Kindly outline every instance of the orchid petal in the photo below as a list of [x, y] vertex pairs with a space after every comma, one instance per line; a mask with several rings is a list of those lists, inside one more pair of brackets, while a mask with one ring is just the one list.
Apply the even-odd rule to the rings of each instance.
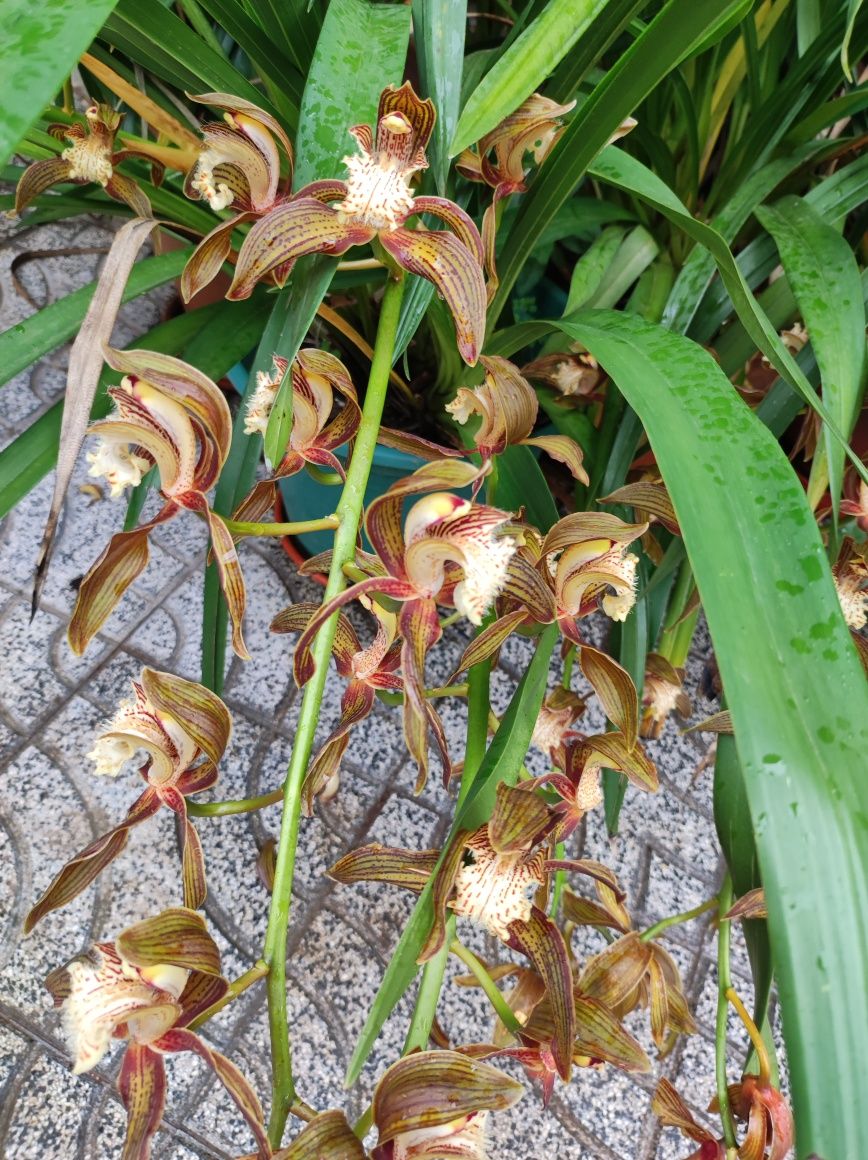
[[278, 138], [292, 167], [293, 151], [291, 143], [280, 122], [269, 113], [252, 102], [232, 94], [220, 92], [210, 92], [195, 95], [188, 93], [189, 99], [226, 111], [232, 114], [240, 113], [257, 120]]
[[580, 661], [583, 673], [590, 683], [599, 699], [609, 720], [623, 733], [626, 745], [630, 748], [636, 745], [638, 738], [638, 696], [632, 679], [627, 671], [604, 652], [585, 645], [580, 649]]
[[256, 283], [279, 266], [307, 254], [320, 253], [339, 255], [352, 246], [366, 243], [373, 235], [373, 231], [344, 222], [335, 210], [315, 199], [302, 196], [277, 206], [255, 223], [246, 238], [237, 259], [235, 277], [226, 297], [234, 301], [249, 297]]
[[442, 634], [436, 607], [433, 600], [416, 599], [405, 602], [399, 615], [399, 629], [404, 641], [401, 654], [404, 683], [403, 730], [408, 751], [419, 767], [415, 792], [421, 793], [427, 781], [428, 769], [428, 716], [426, 709], [424, 678], [425, 658]]
[[106, 360], [111, 367], [123, 374], [136, 376], [155, 386], [164, 394], [182, 404], [202, 421], [205, 431], [215, 442], [219, 452], [219, 461], [221, 465], [227, 457], [231, 441], [232, 417], [226, 398], [213, 380], [193, 366], [175, 357], [151, 350], [118, 350], [108, 347], [104, 350]]
[[580, 995], [575, 998], [576, 1028], [575, 1052], [608, 1062], [629, 1073], [645, 1073], [651, 1071], [651, 1062], [637, 1040], [626, 1031], [610, 1009], [597, 1000]]
[[486, 294], [482, 270], [473, 253], [454, 235], [441, 231], [409, 230], [401, 228], [392, 231], [381, 231], [380, 238], [382, 245], [401, 267], [432, 282], [449, 307], [454, 319], [459, 352], [469, 365], [475, 365], [485, 336]]
[[107, 193], [112, 197], [127, 204], [133, 211], [136, 216], [147, 219], [153, 216], [151, 204], [147, 196], [135, 181], [130, 177], [114, 172], [105, 187]]
[[526, 613], [523, 609], [500, 616], [477, 635], [465, 649], [457, 665], [449, 679], [449, 683], [453, 682], [459, 674], [494, 655], [517, 627], [527, 619]]
[[365, 593], [374, 591], [399, 600], [408, 600], [416, 594], [411, 586], [405, 582], [387, 577], [374, 576], [366, 579], [348, 588], [320, 607], [297, 642], [293, 663], [293, 670], [297, 684], [300, 688], [312, 677], [315, 667], [310, 651], [313, 641], [323, 623], [337, 610]]
[[343, 1112], [333, 1110], [321, 1113], [308, 1123], [304, 1127], [289, 1146], [274, 1153], [272, 1160], [366, 1160], [366, 1152], [361, 1142], [352, 1131]]
[[443, 857], [441, 865], [434, 875], [432, 890], [432, 902], [433, 918], [432, 927], [417, 959], [418, 964], [425, 963], [441, 950], [446, 940], [447, 922], [447, 903], [454, 889], [458, 875], [462, 865], [466, 843], [470, 832], [462, 829], [455, 834]]
[[161, 1124], [166, 1098], [166, 1082], [165, 1067], [161, 1056], [143, 1044], [131, 1043], [125, 1052], [118, 1080], [118, 1089], [127, 1112], [127, 1127], [121, 1160], [148, 1160], [150, 1153], [150, 1142]]
[[446, 447], [417, 435], [384, 426], [380, 426], [377, 442], [383, 446], [392, 448], [431, 462], [437, 461], [445, 458], [459, 458], [464, 456], [465, 452], [456, 448]]
[[423, 890], [435, 867], [439, 850], [416, 851], [373, 844], [350, 852], [343, 857], [327, 871], [329, 877], [343, 884], [371, 881], [397, 886], [419, 893]]
[[[399, 87], [389, 86], [382, 92], [378, 103], [377, 126], [377, 149], [388, 150], [391, 142], [386, 126], [382, 126], [381, 122], [392, 114], [397, 113], [405, 117], [411, 128], [412, 132], [401, 136], [399, 142], [404, 160], [409, 163], [421, 152], [425, 150], [432, 134], [436, 118], [436, 112], [433, 102], [429, 99], [420, 99], [408, 80]], [[381, 141], [381, 132], [386, 137]]]
[[414, 199], [413, 215], [429, 214], [438, 218], [446, 224], [475, 258], [481, 268], [484, 264], [484, 256], [483, 247], [479, 232], [472, 218], [457, 204], [447, 199], [433, 196], [422, 196]]
[[662, 483], [638, 482], [620, 488], [604, 497], [600, 497], [597, 502], [604, 504], [631, 504], [639, 512], [647, 512], [653, 515], [673, 534], [680, 535], [680, 529], [674, 509], [666, 488]]
[[178, 1000], [184, 1012], [176, 1025], [182, 1027], [187, 1026], [201, 1014], [223, 998], [228, 993], [229, 985], [224, 976], [211, 974], [193, 969], [190, 973], [187, 983]]
[[528, 438], [522, 441], [527, 445], [538, 447], [552, 458], [565, 465], [573, 477], [586, 485], [590, 482], [583, 464], [583, 451], [579, 444], [569, 436], [563, 435], [544, 435]]
[[146, 667], [142, 670], [140, 681], [147, 698], [157, 712], [175, 719], [183, 730], [210, 759], [216, 765], [220, 760], [229, 742], [232, 728], [231, 718], [225, 705], [219, 697], [201, 684]]
[[177, 1026], [160, 1038], [158, 1045], [160, 1050], [167, 1052], [191, 1051], [199, 1055], [213, 1070], [243, 1116], [255, 1137], [262, 1157], [268, 1157], [273, 1154], [263, 1124], [263, 1111], [255, 1092], [237, 1067], [219, 1052], [210, 1048], [195, 1033]]
[[597, 999], [611, 1009], [617, 1008], [635, 989], [648, 970], [652, 955], [651, 948], [634, 932], [630, 932], [588, 960], [576, 984], [577, 992], [584, 996]]
[[181, 276], [180, 289], [183, 300], [187, 303], [217, 276], [231, 251], [231, 237], [235, 228], [244, 221], [250, 220], [252, 215], [248, 213], [241, 213], [219, 224], [199, 242], [186, 264]]
[[198, 834], [188, 817], [184, 796], [173, 787], [169, 787], [161, 791], [160, 795], [165, 805], [176, 813], [180, 819], [181, 825], [180, 845], [182, 860], [182, 878], [184, 905], [194, 910], [203, 907], [207, 896], [207, 885], [203, 850]]
[[144, 569], [149, 560], [148, 533], [153, 525], [149, 524], [127, 532], [116, 533], [102, 554], [89, 570], [79, 587], [68, 630], [68, 641], [73, 654], [82, 655], [91, 639], [107, 620], [125, 591]]
[[[341, 676], [348, 678], [353, 675], [352, 661], [354, 656], [361, 651], [361, 646], [354, 628], [345, 615], [339, 614], [333, 651], [337, 670]], [[312, 601], [304, 601], [289, 606], [276, 615], [270, 624], [270, 631], [277, 633], [302, 633], [321, 605]]]
[[125, 961], [142, 970], [166, 964], [215, 976], [220, 974], [220, 956], [215, 942], [208, 932], [203, 917], [190, 908], [176, 907], [167, 909], [124, 930], [115, 941], [116, 949]]
[[209, 507], [206, 498], [198, 493], [189, 493], [184, 497], [185, 505], [205, 515], [208, 522], [212, 548], [223, 594], [226, 600], [232, 626], [232, 643], [235, 654], [244, 660], [251, 659], [243, 638], [242, 625], [246, 602], [246, 589], [233, 537], [222, 518]]
[[606, 512], [577, 512], [563, 518], [556, 523], [548, 533], [542, 545], [541, 554], [545, 556], [572, 546], [586, 540], [609, 540], [615, 543], [626, 544], [642, 535], [648, 528], [648, 523], [629, 524]]
[[532, 790], [502, 782], [497, 785], [495, 806], [488, 824], [488, 835], [493, 850], [498, 854], [509, 854], [528, 849], [542, 837], [549, 825], [551, 817], [548, 805]]
[[60, 158], [49, 158], [33, 162], [24, 172], [17, 185], [13, 213], [18, 214], [36, 197], [54, 184], [69, 181], [70, 163]]
[[160, 808], [160, 801], [153, 789], [146, 789], [133, 805], [122, 822], [94, 841], [68, 862], [57, 874], [27, 915], [24, 924], [24, 933], [29, 934], [40, 920], [47, 914], [65, 905], [74, 899], [91, 884], [96, 877], [118, 856], [127, 844], [130, 829], [154, 815]]
[[510, 924], [510, 932], [521, 950], [528, 956], [545, 983], [554, 1023], [554, 1036], [551, 1047], [553, 1057], [561, 1078], [566, 1082], [570, 1076], [573, 1047], [576, 1031], [576, 1022], [573, 998], [573, 982], [568, 951], [562, 935], [556, 926], [538, 907], [533, 906], [529, 920], [516, 920]]
[[652, 1102], [652, 1110], [664, 1125], [676, 1128], [690, 1138], [699, 1143], [710, 1141], [714, 1139], [707, 1130], [698, 1124], [683, 1099], [668, 1079], [662, 1077], [657, 1084]]

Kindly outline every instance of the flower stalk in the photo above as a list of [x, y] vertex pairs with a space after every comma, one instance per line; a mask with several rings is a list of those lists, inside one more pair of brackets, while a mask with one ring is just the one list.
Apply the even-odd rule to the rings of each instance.
[[256, 964], [237, 979], [229, 984], [223, 996], [190, 1022], [187, 1026], [193, 1031], [208, 1021], [222, 1009], [237, 998], [250, 987], [268, 974], [268, 966], [260, 959]]
[[[321, 626], [311, 650], [316, 670], [305, 688], [293, 751], [284, 785], [284, 806], [275, 866], [275, 878], [263, 957], [269, 969], [267, 990], [273, 1078], [269, 1138], [276, 1149], [280, 1144], [289, 1111], [296, 1098], [288, 1031], [286, 993], [286, 943], [295, 857], [302, 802], [302, 786], [309, 762], [338, 621], [337, 612]], [[345, 587], [344, 565], [354, 559], [365, 491], [384, 407], [404, 288], [403, 278], [390, 278], [383, 298], [376, 341], [362, 416], [352, 457], [336, 515], [339, 520], [324, 601], [329, 601]]]
[[232, 535], [259, 537], [264, 536], [281, 536], [302, 534], [324, 530], [335, 530], [339, 525], [339, 518], [335, 515], [303, 521], [277, 523], [273, 522], [252, 522], [240, 521], [227, 518], [223, 520]]
[[[718, 931], [718, 993], [715, 1042], [716, 1086], [724, 1140], [727, 1150], [737, 1148], [737, 1141], [729, 1095], [726, 1065], [728, 994], [732, 989], [730, 961], [731, 923], [721, 920]], [[718, 898], [718, 913], [721, 918], [727, 914], [733, 902], [733, 889], [731, 877], [726, 874]]]
[[674, 925], [689, 921], [713, 909], [718, 909], [718, 898], [715, 897], [691, 909], [662, 919], [645, 930], [639, 936], [642, 941], [650, 941], [656, 938], [664, 931]]
[[464, 963], [476, 978], [495, 1010], [502, 1023], [514, 1035], [518, 1035], [523, 1029], [521, 1023], [510, 1007], [494, 981], [479, 958], [458, 940], [454, 938], [449, 945], [449, 950]]

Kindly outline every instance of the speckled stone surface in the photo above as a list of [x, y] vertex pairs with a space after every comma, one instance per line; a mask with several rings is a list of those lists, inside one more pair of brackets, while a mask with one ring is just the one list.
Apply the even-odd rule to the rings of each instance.
[[[30, 624], [28, 604], [33, 563], [51, 490], [46, 478], [0, 529], [0, 1055], [0, 1154], [10, 1160], [101, 1160], [119, 1155], [124, 1116], [113, 1086], [119, 1062], [117, 1049], [91, 1074], [73, 1078], [58, 1022], [41, 984], [48, 971], [88, 944], [181, 899], [174, 826], [164, 815], [133, 831], [128, 849], [89, 891], [21, 940], [21, 921], [35, 898], [67, 858], [122, 817], [137, 791], [134, 779], [95, 779], [86, 758], [95, 732], [145, 663], [196, 678], [205, 539], [195, 518], [181, 518], [152, 536], [152, 562], [82, 658], [71, 655], [64, 634], [76, 583], [122, 519], [122, 508], [80, 492], [81, 469], [68, 495], [59, 541], [40, 613]], [[356, 1089], [343, 1091], [343, 1070], [411, 903], [409, 897], [381, 886], [339, 887], [322, 874], [338, 856], [367, 840], [427, 848], [443, 840], [451, 805], [435, 773], [422, 796], [413, 797], [414, 771], [403, 749], [397, 711], [378, 704], [373, 716], [354, 733], [338, 797], [302, 826], [289, 945], [288, 1003], [300, 1093], [316, 1108], [345, 1107], [352, 1118], [364, 1108], [374, 1080], [401, 1049], [410, 1007], [399, 1004]], [[569, 1086], [558, 1088], [547, 1113], [532, 1088], [516, 1108], [493, 1119], [490, 1160], [676, 1160], [690, 1149], [672, 1131], [663, 1132], [650, 1111], [650, 1093], [659, 1074], [672, 1077], [699, 1111], [713, 1091], [714, 939], [701, 918], [667, 932], [666, 944], [681, 969], [701, 1029], [644, 1077], [630, 1079], [611, 1069], [578, 1072]], [[661, 791], [653, 797], [628, 791], [619, 837], [609, 840], [599, 811], [578, 833], [574, 853], [601, 859], [618, 873], [638, 925], [694, 906], [714, 893], [722, 870], [712, 830], [707, 743], [672, 726], [649, 748], [661, 771]], [[279, 783], [290, 755], [299, 699], [291, 679], [288, 642], [266, 630], [274, 613], [291, 600], [316, 597], [276, 544], [246, 544], [241, 557], [252, 601], [245, 634], [254, 660], [232, 663], [224, 693], [236, 725], [217, 791], [222, 798], [263, 793]], [[280, 815], [275, 807], [255, 815], [199, 822], [211, 888], [205, 911], [230, 977], [241, 973], [258, 957], [269, 899], [256, 873], [257, 851], [277, 830]], [[0, 330], [92, 279], [111, 236], [104, 224], [79, 224], [0, 234]], [[236, 1157], [252, 1148], [252, 1140], [222, 1091], [197, 1061], [178, 1056], [170, 1062], [170, 1103], [153, 1151], [155, 1160]], [[255, 988], [208, 1025], [208, 1037], [238, 1062], [265, 1098], [268, 1090], [267, 1040], [262, 991]], [[63, 387], [67, 348], [58, 348], [0, 392], [0, 436], [4, 443], [56, 400]], [[451, 967], [440, 1010], [441, 1024], [456, 1043], [487, 1038], [490, 1021], [479, 991], [454, 986]], [[525, 642], [509, 641], [493, 683], [495, 708], [502, 709], [530, 656]], [[158, 321], [165, 294], [124, 306], [114, 343], [125, 343]], [[456, 627], [429, 660], [431, 681], [447, 676], [465, 639]], [[700, 638], [688, 674], [697, 715], [715, 710], [698, 692], [710, 649]], [[337, 718], [341, 683], [331, 674], [319, 728], [323, 736]], [[461, 754], [463, 707], [444, 709], [452, 751]], [[741, 939], [736, 935], [734, 971], [746, 995], [750, 976]], [[645, 1013], [637, 1012], [628, 1024], [653, 1056]], [[467, 941], [490, 959], [503, 951], [469, 928]], [[580, 958], [601, 948], [600, 937], [586, 932], [574, 941]], [[744, 1044], [732, 1025], [734, 1062]]]

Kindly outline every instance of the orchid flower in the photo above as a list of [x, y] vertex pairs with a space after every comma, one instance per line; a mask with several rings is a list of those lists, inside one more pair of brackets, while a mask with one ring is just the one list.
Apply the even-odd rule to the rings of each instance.
[[[303, 802], [307, 816], [312, 814], [314, 799], [318, 796], [323, 803], [331, 799], [339, 788], [339, 766], [350, 740], [350, 729], [369, 716], [373, 708], [376, 690], [401, 691], [404, 683], [396, 671], [400, 665], [401, 646], [397, 639], [397, 617], [366, 597], [361, 600], [377, 620], [377, 631], [373, 642], [366, 648], [362, 647], [354, 628], [343, 613], [339, 613], [333, 653], [337, 672], [349, 682], [342, 697], [340, 719], [313, 759], [302, 789]], [[315, 602], [302, 602], [289, 606], [272, 620], [271, 631], [279, 633], [302, 632], [320, 608]]]
[[88, 432], [101, 438], [96, 450], [88, 455], [91, 477], [107, 479], [113, 496], [120, 496], [127, 486], [138, 486], [144, 473], [155, 465], [159, 473], [159, 490], [166, 504], [152, 519], [131, 530], [117, 533], [82, 581], [69, 626], [69, 639], [72, 650], [81, 655], [129, 585], [143, 571], [149, 559], [148, 538], [152, 529], [186, 509], [203, 515], [208, 522], [212, 547], [233, 624], [233, 645], [238, 656], [249, 659], [241, 632], [246, 592], [233, 540], [223, 520], [210, 509], [205, 493], [215, 484], [229, 451], [232, 425], [228, 404], [216, 384], [200, 371], [178, 359], [150, 350], [117, 351], [106, 347], [105, 357], [110, 366], [126, 375], [119, 386], [108, 389], [116, 410], [107, 418], [91, 425]]
[[134, 180], [117, 172], [115, 167], [126, 157], [151, 157], [133, 148], [115, 149], [115, 138], [123, 116], [107, 105], [94, 104], [85, 111], [85, 123], [51, 124], [47, 131], [56, 138], [66, 139], [70, 144], [59, 156], [36, 161], [27, 167], [18, 183], [13, 213], [18, 214], [37, 196], [53, 185], [60, 183], [99, 184], [113, 199], [127, 203], [138, 217], [151, 217], [150, 201]]
[[538, 415], [538, 399], [532, 387], [511, 362], [499, 356], [480, 356], [486, 375], [482, 385], [475, 388], [460, 387], [453, 401], [445, 407], [462, 426], [474, 415], [479, 415], [479, 424], [473, 435], [476, 449], [486, 462], [509, 446], [521, 444], [539, 448], [566, 466], [574, 478], [586, 484], [590, 481], [582, 465], [583, 453], [581, 448], [570, 436], [560, 435], [531, 436]]
[[[561, 105], [535, 92], [479, 142], [475, 149], [465, 149], [456, 160], [456, 169], [470, 180], [484, 183], [494, 189], [492, 201], [483, 218], [482, 236], [489, 279], [488, 294], [490, 300], [498, 284], [495, 263], [495, 243], [498, 204], [502, 199], [527, 190], [526, 180], [530, 171], [525, 165], [528, 153], [536, 167], [543, 164], [562, 133], [562, 118], [575, 107], [575, 101]], [[609, 145], [627, 133], [638, 123], [628, 116], [609, 139]]]
[[[203, 200], [216, 212], [229, 208], [235, 211], [234, 216], [222, 222], [203, 238], [188, 261], [181, 278], [181, 294], [187, 302], [216, 276], [230, 252], [232, 231], [240, 224], [260, 217], [289, 196], [293, 159], [292, 145], [281, 125], [268, 113], [249, 101], [224, 93], [204, 93], [190, 99], [224, 110], [223, 121], [205, 124], [201, 129], [205, 144], [185, 180], [184, 191], [188, 197]], [[289, 175], [281, 189], [280, 145], [289, 167]]]
[[588, 402], [596, 397], [594, 393], [602, 380], [603, 374], [596, 359], [587, 351], [556, 353], [544, 355], [522, 367], [522, 374], [528, 378], [542, 383], [554, 390], [561, 402], [568, 400], [575, 405], [581, 402]]
[[[259, 482], [234, 513], [236, 519], [254, 519], [274, 506], [277, 480], [296, 474], [307, 464], [332, 470], [344, 480], [344, 466], [334, 453], [336, 449], [354, 438], [360, 424], [361, 414], [354, 385], [345, 367], [336, 357], [325, 351], [310, 348], [298, 352], [290, 367], [292, 398], [292, 427], [287, 449], [269, 478]], [[286, 359], [273, 355], [273, 373], [259, 372], [255, 389], [248, 402], [244, 427], [246, 434], [265, 434], [270, 415], [288, 367]], [[335, 412], [335, 405], [339, 400], [342, 406]]]
[[377, 555], [368, 567], [374, 574], [355, 584], [322, 606], [299, 638], [293, 665], [299, 687], [307, 683], [314, 671], [310, 649], [317, 631], [333, 612], [363, 595], [375, 593], [401, 603], [397, 626], [402, 639], [401, 656], [404, 696], [404, 732], [409, 751], [419, 766], [418, 790], [427, 780], [429, 727], [433, 730], [448, 777], [449, 763], [442, 726], [424, 694], [424, 665], [426, 654], [442, 636], [437, 610], [438, 603], [450, 603], [473, 624], [478, 624], [504, 585], [518, 541], [505, 531], [512, 518], [510, 513], [468, 501], [448, 492], [436, 492], [414, 503], [401, 530], [401, 509], [404, 498], [447, 482], [463, 487], [477, 479], [480, 470], [464, 462], [430, 463], [394, 485], [368, 508], [365, 527]]
[[[408, 81], [399, 88], [389, 87], [381, 94], [375, 131], [364, 125], [350, 129], [360, 152], [343, 160], [349, 172], [347, 181], [318, 182], [300, 189], [292, 198], [275, 206], [251, 228], [238, 256], [234, 281], [227, 295], [232, 301], [249, 297], [256, 283], [270, 273], [279, 286], [284, 284], [297, 258], [312, 253], [343, 254], [351, 247], [376, 240], [397, 265], [432, 282], [447, 303], [455, 321], [459, 351], [469, 364], [475, 363], [484, 336], [486, 307], [482, 244], [473, 220], [455, 203], [438, 197], [413, 197], [410, 179], [428, 164], [424, 152], [432, 131], [436, 113], [431, 102], [419, 99]], [[425, 214], [440, 218], [448, 228], [447, 232], [406, 228], [409, 218]]]
[[634, 930], [629, 930], [586, 963], [576, 982], [577, 991], [586, 996], [601, 1001], [621, 1018], [638, 1007], [649, 1007], [652, 1036], [661, 1058], [670, 1052], [680, 1034], [691, 1035], [697, 1033], [697, 1026], [689, 1010], [679, 971], [674, 961], [656, 940], [643, 941]]
[[485, 1141], [486, 1120], [489, 1114], [512, 1106], [524, 1094], [521, 1085], [493, 1067], [455, 1051], [441, 1050], [414, 1053], [398, 1061], [386, 1070], [377, 1085], [373, 1100], [373, 1120], [378, 1132], [378, 1139], [371, 1160], [442, 1160], [445, 1156], [467, 1160], [487, 1160]]
[[190, 1022], [225, 995], [229, 985], [220, 973], [220, 954], [201, 917], [192, 910], [175, 908], [130, 927], [111, 942], [98, 942], [87, 952], [51, 972], [45, 983], [60, 1011], [73, 1060], [74, 1075], [92, 1070], [105, 1056], [113, 1039], [128, 1040], [117, 1084], [129, 1117], [123, 1160], [148, 1160], [150, 1143], [161, 1122], [166, 1096], [165, 1055], [191, 1050], [207, 1063], [232, 1097], [256, 1137], [259, 1157], [269, 1157], [271, 1152], [262, 1123], [263, 1111], [253, 1090], [234, 1064], [188, 1029]]
[[530, 743], [553, 759], [559, 754], [574, 724], [585, 713], [586, 701], [570, 690], [558, 686], [547, 694], [540, 709]]
[[576, 622], [598, 606], [613, 620], [623, 621], [634, 605], [638, 557], [626, 551], [626, 545], [647, 531], [648, 524], [628, 524], [606, 513], [580, 512], [561, 519], [549, 532], [542, 544], [541, 555], [552, 578], [558, 623], [565, 638], [581, 646], [582, 642]]
[[145, 667], [133, 685], [133, 698], [120, 704], [114, 717], [99, 735], [90, 754], [96, 775], [116, 777], [126, 770], [136, 769], [146, 786], [121, 823], [90, 844], [61, 869], [26, 917], [25, 932], [29, 932], [45, 915], [75, 899], [126, 846], [131, 828], [153, 816], [164, 805], [181, 819], [184, 894], [186, 905], [201, 907], [206, 894], [204, 863], [200, 840], [187, 814], [185, 797], [212, 787], [217, 779], [217, 766], [231, 735], [231, 719], [223, 702], [202, 685]]
[[[470, 919], [530, 960], [542, 979], [551, 1005], [554, 1027], [551, 1050], [558, 1072], [565, 1081], [569, 1078], [576, 1032], [573, 981], [568, 951], [561, 932], [536, 901], [545, 897], [551, 871], [566, 870], [601, 878], [617, 891], [617, 882], [605, 866], [589, 860], [551, 859], [545, 844], [558, 818], [532, 787], [513, 788], [501, 782], [491, 820], [476, 830], [459, 832], [449, 846], [433, 879], [434, 924], [419, 961], [426, 961], [440, 950], [446, 937], [446, 910]], [[327, 872], [339, 882], [382, 881], [416, 890], [422, 888], [431, 874], [437, 851], [418, 852], [376, 845], [349, 852]]]
[[660, 737], [667, 719], [676, 710], [681, 718], [689, 717], [691, 710], [691, 701], [683, 689], [684, 671], [675, 669], [665, 657], [655, 653], [649, 653], [647, 657], [643, 690], [643, 714], [640, 729], [640, 736], [656, 739]]
[[[782, 1094], [766, 1079], [750, 1074], [743, 1076], [739, 1084], [730, 1085], [728, 1092], [731, 1110], [736, 1118], [747, 1122], [747, 1131], [738, 1152], [739, 1160], [785, 1160], [793, 1145], [795, 1133], [792, 1113]], [[710, 1110], [718, 1110], [718, 1102], [715, 1098], [710, 1105]]]
[[535, 164], [541, 165], [556, 142], [561, 130], [561, 119], [575, 107], [575, 101], [561, 105], [535, 92], [479, 142], [475, 149], [465, 149], [456, 160], [456, 167], [462, 175], [473, 181], [483, 182], [494, 189], [493, 198], [483, 217], [482, 236], [487, 273], [489, 277], [488, 294], [489, 302], [498, 284], [495, 260], [495, 246], [498, 204], [502, 199], [527, 190], [526, 178], [530, 170], [525, 168], [525, 156], [530, 153]]

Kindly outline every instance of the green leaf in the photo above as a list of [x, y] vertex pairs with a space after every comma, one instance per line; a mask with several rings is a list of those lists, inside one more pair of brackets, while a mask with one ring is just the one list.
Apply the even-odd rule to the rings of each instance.
[[[455, 819], [435, 869], [441, 865], [449, 848], [451, 838], [461, 830], [477, 828], [488, 820], [492, 811], [499, 782], [516, 783], [547, 686], [549, 662], [557, 637], [557, 628], [553, 624], [543, 631], [533, 657], [516, 691]], [[417, 973], [417, 959], [433, 923], [432, 877], [420, 895], [393, 954], [349, 1064], [345, 1081], [349, 1087], [357, 1079], [387, 1019]]]
[[[729, 869], [736, 897], [740, 897], [763, 884], [747, 798], [744, 776], [739, 762], [734, 736], [720, 735], [717, 742], [714, 778], [714, 816], [717, 835]], [[747, 946], [754, 986], [754, 1017], [759, 1028], [767, 1018], [770, 993], [773, 980], [773, 967], [767, 922], [751, 920], [741, 924]]]
[[[0, 384], [4, 384], [26, 367], [73, 336], [86, 312], [99, 279], [45, 307], [0, 335]], [[121, 302], [127, 302], [179, 276], [192, 249], [188, 246], [182, 250], [142, 260], [135, 265], [124, 290]]]
[[[756, 216], [775, 240], [787, 278], [794, 293], [820, 369], [823, 401], [844, 436], [849, 439], [859, 412], [864, 383], [866, 356], [865, 331], [866, 321], [859, 268], [847, 241], [802, 199], [791, 195], [772, 205], [757, 209]], [[824, 431], [824, 443], [812, 462], [807, 498], [815, 509], [829, 483], [833, 521], [836, 527], [843, 472], [844, 452], [828, 431]]]
[[530, 26], [511, 44], [473, 92], [461, 114], [450, 149], [450, 155], [454, 156], [481, 139], [528, 98], [567, 54], [589, 25], [605, 6], [608, 0], [550, 0]]
[[690, 341], [629, 315], [591, 311], [560, 323], [568, 335], [590, 348], [640, 415], [675, 507], [708, 620], [732, 717], [769, 908], [769, 926], [778, 974], [800, 1153], [833, 1157], [868, 1155], [868, 1126], [859, 1071], [839, 1064], [860, 1057], [863, 1029], [868, 1023], [868, 948], [864, 867], [868, 858], [868, 784], [862, 776], [868, 733], [868, 688], [842, 615], [819, 533], [798, 480], [775, 440], [740, 399], [713, 359]]
[[439, 195], [445, 195], [449, 162], [448, 148], [457, 124], [461, 93], [461, 70], [455, 66], [464, 58], [465, 33], [467, 16], [467, 0], [413, 0], [412, 7], [414, 34], [422, 95], [432, 100], [438, 113], [429, 147], [431, 169]]
[[545, 533], [558, 520], [558, 513], [549, 487], [534, 454], [529, 447], [515, 445], [508, 448], [496, 457], [497, 482], [495, 496], [496, 505], [508, 511], [517, 511], [524, 506], [526, 517], [531, 524]]
[[707, 33], [709, 26], [738, 7], [740, 0], [730, 0], [721, 7], [720, 0], [670, 0], [630, 47], [620, 56], [575, 115], [523, 198], [499, 262], [500, 285], [489, 309], [489, 326], [493, 326], [506, 303], [516, 280], [539, 235], [572, 193], [594, 158], [622, 122], [657, 84]]
[[410, 9], [402, 5], [372, 4], [364, 0], [330, 0], [303, 95], [299, 129], [295, 144], [297, 153], [295, 184], [299, 188], [313, 181], [342, 175], [341, 157], [356, 150], [348, 129], [357, 124], [375, 125], [379, 94], [390, 84], [399, 84], [403, 74], [410, 29]]
[[100, 39], [123, 50], [132, 60], [177, 88], [194, 93], [211, 91], [231, 93], [253, 102], [278, 117], [280, 112], [268, 100], [265, 95], [219, 53], [201, 40], [192, 29], [169, 9], [157, 4], [139, 3], [135, 0], [119, 0], [116, 8], [105, 24]]
[[6, 163], [20, 139], [54, 97], [114, 7], [116, 0], [89, 0], [88, 4], [73, 0], [45, 0], [37, 5], [24, 0], [5, 0], [0, 28], [0, 75], [2, 79], [2, 99], [0, 103], [0, 163]]
[[848, 4], [845, 35], [841, 47], [841, 64], [847, 80], [852, 81], [852, 70], [849, 58], [849, 50], [856, 19], [862, 6], [863, 0], [848, 0]]
[[821, 416], [832, 435], [854, 464], [858, 473], [868, 482], [868, 473], [862, 463], [851, 449], [834, 418], [820, 400], [756, 300], [723, 237], [711, 227], [693, 217], [668, 186], [639, 161], [619, 149], [608, 147], [590, 169], [594, 175], [634, 194], [653, 207], [711, 252], [721, 277], [741, 321], [755, 343], [783, 378], [793, 386], [807, 404]]

